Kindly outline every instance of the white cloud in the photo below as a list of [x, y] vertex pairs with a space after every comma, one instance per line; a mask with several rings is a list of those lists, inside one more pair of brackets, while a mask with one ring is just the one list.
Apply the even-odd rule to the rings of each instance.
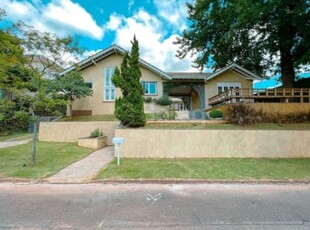
[[134, 0], [129, 0], [128, 7], [128, 11], [130, 12], [132, 7], [134, 4]]
[[128, 50], [132, 47], [130, 42], [133, 38], [135, 34], [138, 41], [139, 41], [140, 53], [141, 58], [153, 65], [165, 71], [198, 71], [191, 66], [191, 59], [187, 58], [180, 60], [175, 57], [177, 46], [172, 43], [176, 40], [176, 33], [166, 38], [165, 25], [161, 23], [157, 17], [151, 15], [143, 9], [139, 9], [132, 17], [126, 18], [120, 15], [114, 15], [108, 23], [108, 25], [112, 24], [117, 25], [111, 22], [114, 21], [120, 22], [117, 27], [113, 27], [115, 31], [115, 43]]
[[164, 0], [166, 1], [158, 0], [154, 0], [154, 3], [157, 9], [159, 15], [165, 20], [173, 27], [175, 31], [179, 32], [184, 30], [186, 28], [187, 14], [187, 9], [186, 2], [191, 2], [193, 1], [183, 0]]
[[32, 0], [32, 3], [28, 1], [6, 0], [1, 0], [0, 7], [7, 11], [9, 19], [13, 21], [20, 20], [40, 30], [52, 32], [61, 35], [66, 35], [74, 33], [88, 36], [98, 40], [102, 39], [104, 33], [104, 29], [97, 25], [97, 24], [90, 14], [82, 7], [78, 4], [74, 3], [70, 0], [53, 0], [44, 6], [40, 0]]
[[52, 22], [56, 24], [72, 30], [89, 36], [99, 40], [103, 37], [103, 29], [98, 26], [90, 14], [82, 7], [79, 4], [71, 2], [70, 0], [62, 1], [64, 0], [54, 0], [49, 3], [44, 11], [43, 17], [47, 20]]
[[106, 29], [111, 30], [115, 30], [119, 28], [121, 24], [123, 19], [124, 19], [121, 15], [113, 14], [112, 14], [109, 19], [109, 20], [106, 25], [105, 24]]

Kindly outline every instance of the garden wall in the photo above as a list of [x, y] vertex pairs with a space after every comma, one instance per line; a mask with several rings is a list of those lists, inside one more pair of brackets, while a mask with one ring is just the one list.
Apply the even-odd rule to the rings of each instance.
[[115, 128], [119, 127], [119, 121], [106, 121], [104, 122], [41, 122], [40, 125], [39, 140], [42, 141], [65, 142], [77, 142], [79, 137], [85, 137], [90, 136], [91, 131], [97, 128], [101, 129], [106, 136], [107, 134], [107, 144], [112, 146], [112, 139], [114, 136]]
[[310, 157], [310, 131], [271, 130], [184, 130], [150, 129], [115, 129], [115, 136], [125, 138], [125, 142], [121, 147], [121, 157], [143, 157], [147, 158], [151, 157], [158, 158], [225, 158], [231, 157], [264, 158], [301, 158]]

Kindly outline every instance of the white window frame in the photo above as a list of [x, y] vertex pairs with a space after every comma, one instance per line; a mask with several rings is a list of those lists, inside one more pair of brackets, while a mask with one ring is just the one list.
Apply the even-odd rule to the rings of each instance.
[[222, 91], [221, 93], [225, 92], [224, 91], [224, 88], [228, 87], [227, 88], [227, 89], [236, 88], [241, 88], [241, 83], [239, 82], [221, 82], [217, 83], [217, 93], [220, 94], [219, 89], [221, 87]]
[[[112, 80], [112, 79], [114, 72], [115, 67], [109, 67], [104, 69], [103, 80], [103, 101], [115, 101], [116, 97], [116, 88], [113, 83]], [[108, 90], [108, 95], [107, 93]]]
[[[152, 96], [157, 95], [158, 95], [157, 88], [157, 82], [148, 81], [144, 81], [142, 82], [143, 86], [144, 95], [148, 95], [149, 96], [154, 95]], [[155, 93], [150, 93], [151, 85], [151, 84], [155, 84]], [[146, 91], [146, 86], [147, 88], [148, 94]]]

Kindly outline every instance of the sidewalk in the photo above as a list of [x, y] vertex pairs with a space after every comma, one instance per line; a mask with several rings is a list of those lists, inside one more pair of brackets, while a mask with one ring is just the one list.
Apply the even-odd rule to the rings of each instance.
[[72, 164], [60, 171], [56, 174], [45, 180], [51, 183], [73, 183], [90, 182], [102, 168], [107, 166], [114, 158], [114, 146], [108, 146], [98, 150], [92, 153], [86, 157]]

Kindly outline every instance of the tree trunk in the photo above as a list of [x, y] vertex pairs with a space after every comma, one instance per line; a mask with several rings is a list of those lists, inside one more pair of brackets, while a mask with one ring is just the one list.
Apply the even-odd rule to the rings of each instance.
[[293, 63], [292, 56], [289, 49], [283, 49], [280, 49], [281, 71], [281, 76], [283, 88], [292, 88], [294, 87], [295, 73]]
[[37, 120], [34, 110], [34, 106], [31, 106], [30, 109], [30, 113], [32, 114], [33, 128], [34, 128], [33, 131], [32, 149], [31, 153], [32, 155], [32, 163], [34, 163], [36, 158], [36, 144], [37, 128]]
[[37, 128], [37, 122], [35, 117], [33, 120], [34, 129], [33, 132], [32, 148], [32, 163], [34, 163], [36, 159], [36, 144]]
[[72, 110], [73, 104], [71, 103], [69, 103], [70, 116], [70, 120], [72, 120]]

